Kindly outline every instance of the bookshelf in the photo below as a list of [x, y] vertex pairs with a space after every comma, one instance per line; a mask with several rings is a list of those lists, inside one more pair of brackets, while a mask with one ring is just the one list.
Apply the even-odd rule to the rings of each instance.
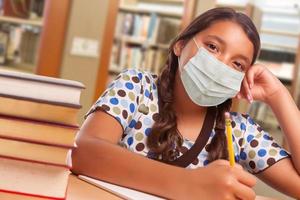
[[12, 1], [4, 0], [0, 9], [0, 32], [1, 38], [0, 44], [2, 48], [1, 55], [0, 64], [2, 68], [13, 70], [29, 72], [34, 72], [34, 69], [37, 57], [37, 53], [40, 39], [40, 35], [43, 27], [43, 17], [45, 2], [44, 0], [18, 1], [10, 0]]
[[70, 0], [59, 1], [53, 0], [0, 0], [0, 68], [17, 71], [20, 71], [55, 77], [59, 77], [59, 72], [61, 64], [64, 42], [65, 33], [67, 28], [67, 22], [70, 5]]
[[159, 10], [146, 8], [140, 8], [136, 6], [129, 5], [121, 5], [119, 9], [119, 11], [124, 12], [128, 12], [138, 14], [148, 14], [155, 13], [160, 16], [162, 16], [178, 18], [180, 19], [182, 17], [182, 13], [175, 12], [163, 10]]
[[3, 23], [7, 22], [8, 23], [20, 25], [27, 25], [41, 27], [43, 26], [43, 23], [42, 19], [20, 19], [20, 18], [4, 16], [0, 16], [0, 22]]
[[124, 1], [119, 4], [115, 31], [109, 70], [110, 75], [115, 75], [119, 73], [124, 69], [129, 68], [137, 68], [159, 74], [162, 66], [164, 65], [168, 51], [169, 44], [176, 35], [180, 31], [184, 6], [184, 1], [155, 1], [139, 0], [131, 3]]
[[[263, 64], [283, 83], [293, 96], [297, 103], [297, 97], [296, 93], [299, 77], [298, 71], [299, 65], [297, 58], [297, 54], [299, 58], [300, 44], [300, 14], [299, 3], [293, 2], [292, 1], [283, 3], [278, 1], [274, 2], [267, 0], [264, 2], [257, 2], [254, 6], [252, 18], [261, 36], [261, 51], [258, 62]], [[271, 109], [266, 105], [256, 101], [248, 110], [255, 119], [257, 121], [264, 125], [269, 132], [280, 132], [279, 124]], [[283, 145], [285, 145], [285, 141], [283, 138]]]

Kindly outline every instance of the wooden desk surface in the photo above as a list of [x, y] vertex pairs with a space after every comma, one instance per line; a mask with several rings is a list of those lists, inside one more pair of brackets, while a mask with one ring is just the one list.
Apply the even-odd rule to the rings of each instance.
[[[69, 180], [69, 184], [67, 192], [67, 200], [103, 200], [101, 199], [110, 200], [121, 200], [123, 199], [107, 191], [81, 180], [74, 175], [70, 175]], [[257, 195], [256, 200], [274, 200], [274, 199], [266, 197], [258, 196]]]

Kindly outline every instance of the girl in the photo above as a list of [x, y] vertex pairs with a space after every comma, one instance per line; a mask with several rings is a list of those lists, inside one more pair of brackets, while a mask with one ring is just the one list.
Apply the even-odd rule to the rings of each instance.
[[[216, 8], [206, 12], [195, 19], [171, 44], [166, 65], [159, 77], [136, 69], [129, 69], [120, 74], [88, 112], [77, 139], [78, 148], [72, 152], [73, 173], [85, 175], [172, 199], [255, 199], [255, 194], [251, 188], [255, 185], [255, 175], [276, 189], [290, 196], [300, 198], [300, 147], [297, 143], [300, 127], [300, 114], [290, 94], [277, 78], [272, 75], [264, 66], [254, 63], [260, 48], [260, 40], [256, 28], [247, 16], [228, 8]], [[237, 164], [233, 167], [228, 166], [224, 113], [230, 110], [232, 98], [247, 98], [249, 102], [257, 100], [267, 103], [273, 110], [287, 139], [291, 152], [287, 152], [276, 143], [270, 135], [266, 132], [247, 115], [231, 112], [235, 157]]]

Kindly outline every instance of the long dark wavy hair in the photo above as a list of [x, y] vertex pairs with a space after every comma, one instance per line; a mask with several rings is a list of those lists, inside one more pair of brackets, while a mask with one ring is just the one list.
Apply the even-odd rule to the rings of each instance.
[[[180, 40], [184, 45], [198, 33], [206, 29], [214, 23], [220, 21], [229, 21], [234, 22], [240, 26], [254, 46], [254, 52], [251, 65], [254, 63], [259, 53], [260, 47], [260, 38], [255, 26], [249, 17], [230, 8], [215, 8], [205, 12], [193, 20], [172, 42], [169, 48], [169, 54], [165, 66], [157, 80], [159, 103], [159, 113], [151, 132], [147, 140], [148, 149], [155, 154], [154, 158], [167, 163], [174, 160], [179, 154], [179, 150], [183, 143], [183, 139], [177, 128], [177, 119], [176, 114], [172, 107], [174, 99], [173, 94], [175, 78], [178, 67], [178, 59], [174, 52], [174, 45]], [[225, 132], [225, 124], [224, 113], [231, 110], [232, 100], [228, 99], [227, 101], [217, 106], [217, 111], [214, 131], [215, 129], [215, 134], [210, 144], [205, 148], [208, 152], [208, 159], [210, 162], [218, 159], [227, 159], [227, 148]]]

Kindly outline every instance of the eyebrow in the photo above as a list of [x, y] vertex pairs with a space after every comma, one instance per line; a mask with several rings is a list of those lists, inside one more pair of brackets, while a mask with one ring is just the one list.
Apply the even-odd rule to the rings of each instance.
[[[223, 39], [215, 35], [209, 35], [206, 37], [211, 38], [216, 40], [223, 45], [227, 44], [226, 43]], [[242, 59], [244, 59], [250, 66], [251, 63], [248, 57], [245, 56], [241, 54], [236, 55], [238, 56], [234, 56]]]
[[211, 38], [217, 40], [218, 42], [224, 45], [227, 43], [222, 39], [219, 37], [215, 35], [209, 35], [206, 37]]

